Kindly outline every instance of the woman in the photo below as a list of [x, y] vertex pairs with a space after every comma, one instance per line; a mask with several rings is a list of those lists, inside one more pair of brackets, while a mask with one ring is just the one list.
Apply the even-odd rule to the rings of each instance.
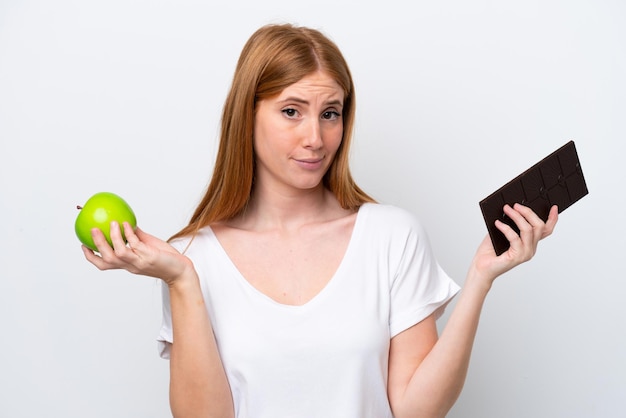
[[164, 319], [159, 341], [162, 356], [171, 358], [170, 403], [175, 417], [406, 417], [443, 417], [454, 404], [463, 386], [482, 305], [495, 278], [532, 257], [540, 240], [552, 233], [558, 217], [554, 206], [546, 223], [523, 205], [506, 206], [503, 211], [518, 224], [519, 234], [503, 223], [496, 224], [512, 244], [509, 250], [498, 258], [486, 236], [469, 268], [464, 288], [440, 338], [434, 321], [459, 288], [442, 270], [432, 255], [425, 232], [413, 216], [398, 208], [376, 203], [354, 183], [347, 163], [354, 119], [354, 88], [349, 69], [337, 47], [319, 31], [288, 25], [271, 25], [260, 28], [244, 46], [223, 112], [220, 146], [210, 186], [187, 226], [170, 240], [171, 245], [127, 224], [122, 226], [129, 245], [125, 245], [118, 225], [111, 225], [112, 249], [98, 230], [92, 231], [100, 256], [83, 247], [86, 258], [100, 269], [119, 268], [164, 280]]

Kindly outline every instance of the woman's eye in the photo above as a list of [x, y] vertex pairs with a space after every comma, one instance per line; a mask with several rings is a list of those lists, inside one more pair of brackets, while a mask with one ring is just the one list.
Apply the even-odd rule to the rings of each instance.
[[292, 118], [290, 117], [294, 117], [297, 115], [297, 111], [295, 109], [291, 108], [285, 108], [287, 109], [283, 109], [282, 111], [286, 116]]
[[338, 112], [334, 111], [327, 111], [322, 114], [322, 119], [329, 120], [335, 120], [340, 117], [340, 114]]

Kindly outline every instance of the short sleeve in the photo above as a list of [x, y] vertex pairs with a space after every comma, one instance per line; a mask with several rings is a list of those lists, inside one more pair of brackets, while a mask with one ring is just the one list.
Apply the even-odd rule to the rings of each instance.
[[[169, 359], [171, 346], [173, 339], [171, 308], [169, 290], [167, 285], [161, 280], [162, 304], [162, 324], [157, 339], [157, 348], [159, 356], [164, 359]], [[181, 253], [184, 247], [182, 241], [175, 241], [170, 244]]]
[[171, 311], [169, 292], [168, 287], [161, 281], [162, 295], [162, 323], [157, 340], [157, 348], [160, 357], [164, 359], [170, 359], [170, 350], [173, 339]]
[[400, 254], [390, 288], [390, 333], [392, 337], [418, 323], [434, 313], [438, 319], [443, 314], [445, 307], [458, 292], [460, 288], [445, 272], [434, 257], [426, 231], [418, 221], [408, 213], [404, 221], [408, 224], [403, 233], [398, 235], [390, 244], [392, 253]]

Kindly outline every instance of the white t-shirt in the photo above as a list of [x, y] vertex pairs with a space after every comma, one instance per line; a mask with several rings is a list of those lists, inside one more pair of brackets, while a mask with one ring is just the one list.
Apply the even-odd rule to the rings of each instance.
[[[337, 271], [322, 291], [306, 304], [298, 306], [280, 304], [256, 289], [241, 275], [227, 255], [210, 228], [204, 228], [195, 238], [185, 254], [192, 260], [199, 275], [206, 305], [232, 392], [237, 418], [290, 418], [294, 417], [347, 418], [392, 418], [387, 396], [388, 352], [391, 338], [434, 313], [439, 316], [448, 302], [460, 289], [438, 265], [432, 254], [426, 233], [416, 219], [406, 211], [389, 205], [365, 204], [360, 208], [346, 253]], [[158, 339], [161, 357], [168, 358], [172, 336], [171, 315], [167, 287], [163, 286], [163, 325]], [[189, 240], [184, 238], [174, 245], [181, 250], [185, 248]]]

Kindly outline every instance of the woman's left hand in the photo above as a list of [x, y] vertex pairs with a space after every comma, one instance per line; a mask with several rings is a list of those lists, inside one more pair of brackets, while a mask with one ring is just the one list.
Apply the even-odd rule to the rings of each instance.
[[510, 242], [510, 248], [497, 257], [489, 236], [487, 235], [479, 247], [472, 263], [472, 268], [481, 276], [491, 283], [497, 277], [518, 265], [529, 260], [535, 255], [539, 241], [552, 234], [558, 219], [558, 206], [553, 206], [550, 210], [546, 223], [529, 207], [516, 203], [513, 207], [505, 204], [504, 213], [513, 220], [520, 231], [519, 235], [508, 225], [498, 220], [496, 222], [496, 226]]

